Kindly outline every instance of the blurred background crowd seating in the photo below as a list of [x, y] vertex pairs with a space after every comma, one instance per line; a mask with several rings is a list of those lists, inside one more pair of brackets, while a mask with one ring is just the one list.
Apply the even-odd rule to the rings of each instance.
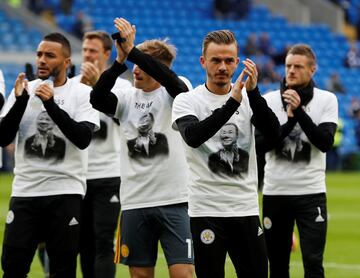
[[[136, 42], [141, 42], [146, 39], [167, 37], [178, 48], [178, 56], [172, 68], [180, 75], [186, 76], [194, 86], [203, 83], [206, 77], [199, 63], [202, 39], [207, 32], [217, 29], [231, 29], [238, 38], [241, 60], [248, 56], [257, 63], [260, 73], [260, 89], [262, 93], [278, 88], [280, 82], [284, 76], [284, 56], [288, 47], [292, 44], [302, 42], [311, 45], [317, 54], [318, 66], [315, 81], [319, 88], [328, 89], [336, 93], [339, 101], [339, 114], [342, 124], [338, 126], [340, 137], [333, 150], [339, 158], [334, 162], [329, 161], [329, 170], [345, 170], [360, 169], [360, 0], [343, 1], [317, 0], [311, 1], [297, 0], [285, 1], [286, 5], [295, 5], [285, 11], [275, 4], [282, 1], [238, 0], [118, 0], [0, 0], [0, 69], [4, 72], [7, 96], [10, 92], [17, 74], [25, 69], [25, 63], [34, 64], [36, 48], [43, 35], [51, 31], [65, 32], [71, 40], [74, 51], [74, 63], [77, 70], [79, 69], [82, 33], [90, 30], [101, 29], [110, 33], [114, 32], [113, 21], [114, 17], [124, 17], [137, 26]], [[11, 159], [7, 157], [4, 164], [4, 171], [11, 167]], [[303, 12], [302, 18], [296, 19], [294, 14], [299, 14], [300, 8]]]

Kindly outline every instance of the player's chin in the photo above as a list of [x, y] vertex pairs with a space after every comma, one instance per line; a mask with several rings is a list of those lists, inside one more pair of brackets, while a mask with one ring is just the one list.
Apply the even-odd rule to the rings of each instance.
[[218, 77], [215, 79], [215, 83], [219, 86], [224, 86], [230, 83], [231, 83], [231, 79], [227, 76], [226, 77], [224, 76], [220, 76], [222, 77]]
[[286, 81], [288, 87], [296, 87], [300, 85], [301, 85], [298, 80], [292, 79]]
[[47, 73], [48, 74], [44, 74], [38, 73], [38, 78], [44, 80], [48, 79], [50, 75]]

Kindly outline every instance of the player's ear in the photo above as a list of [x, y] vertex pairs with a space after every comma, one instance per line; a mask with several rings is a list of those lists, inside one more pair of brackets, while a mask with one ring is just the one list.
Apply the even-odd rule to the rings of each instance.
[[71, 66], [71, 58], [69, 57], [67, 58], [65, 58], [64, 63], [67, 69], [68, 68]]
[[107, 50], [105, 53], [106, 60], [108, 60], [110, 58], [111, 54], [111, 50]]
[[200, 56], [200, 63], [203, 68], [206, 69], [205, 62], [205, 57], [204, 56]]

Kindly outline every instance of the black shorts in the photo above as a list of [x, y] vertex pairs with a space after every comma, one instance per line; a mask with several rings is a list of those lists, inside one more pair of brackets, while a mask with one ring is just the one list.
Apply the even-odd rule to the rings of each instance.
[[120, 226], [120, 262], [126, 265], [141, 267], [154, 267], [156, 263], [158, 248], [158, 243], [160, 240], [168, 265], [181, 264], [193, 264], [194, 260], [189, 217], [187, 211], [187, 203], [156, 207], [136, 209], [123, 211], [121, 215]]
[[4, 237], [2, 259], [2, 265], [5, 275], [12, 277], [24, 277], [28, 272], [36, 250], [37, 246], [40, 242], [45, 242], [50, 260], [50, 265], [51, 273], [64, 277], [75, 277], [76, 273], [76, 260], [79, 248], [79, 238], [81, 218], [81, 211], [82, 195], [54, 195], [56, 196], [32, 197], [12, 197], [10, 201], [9, 211], [7, 216]]
[[267, 278], [268, 268], [264, 236], [258, 216], [247, 216], [245, 217], [191, 217], [191, 229], [194, 243], [195, 261], [195, 270], [198, 278], [205, 278], [214, 277], [221, 278], [225, 276], [224, 270], [226, 255], [228, 253], [237, 273], [237, 277], [256, 278]]
[[77, 249], [80, 229], [82, 199], [82, 195], [54, 195], [56, 196], [33, 197], [12, 197], [10, 201], [9, 210], [6, 221], [4, 244], [16, 247], [23, 247], [30, 248], [36, 246], [40, 242], [46, 242], [46, 248]]

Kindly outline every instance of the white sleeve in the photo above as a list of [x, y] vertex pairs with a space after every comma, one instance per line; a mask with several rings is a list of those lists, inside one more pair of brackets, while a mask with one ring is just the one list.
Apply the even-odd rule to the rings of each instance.
[[2, 110], [1, 111], [0, 118], [3, 118], [9, 111], [14, 104], [16, 100], [14, 93], [14, 90], [12, 90], [12, 91], [5, 103], [5, 104]]
[[90, 95], [91, 87], [86, 86], [79, 83], [79, 89], [77, 93], [76, 114], [75, 115], [74, 120], [78, 122], [86, 121], [95, 124], [95, 130], [98, 130], [100, 127], [99, 112], [93, 108], [91, 104], [90, 103]]
[[338, 103], [337, 98], [334, 93], [329, 93], [329, 94], [325, 102], [323, 108], [324, 106], [323, 112], [321, 116], [320, 123], [329, 122], [338, 123]]
[[183, 76], [179, 76], [180, 79], [185, 83], [188, 88], [188, 92], [189, 91], [193, 90], [193, 87], [191, 83], [187, 78]]
[[0, 94], [2, 94], [5, 98], [5, 88], [6, 90], [5, 85], [5, 80], [2, 72], [0, 69]]
[[130, 87], [126, 89], [121, 89], [117, 88], [115, 91], [113, 88], [112, 92], [116, 95], [117, 99], [117, 104], [115, 114], [112, 116], [115, 118], [120, 120], [125, 109], [127, 108], [128, 96], [130, 96], [134, 94], [136, 89], [134, 87]]
[[191, 104], [190, 98], [191, 98], [188, 92], [187, 92], [179, 94], [176, 98], [175, 98], [172, 109], [172, 127], [177, 131], [176, 120], [185, 116], [192, 115], [197, 117], [197, 116]]

